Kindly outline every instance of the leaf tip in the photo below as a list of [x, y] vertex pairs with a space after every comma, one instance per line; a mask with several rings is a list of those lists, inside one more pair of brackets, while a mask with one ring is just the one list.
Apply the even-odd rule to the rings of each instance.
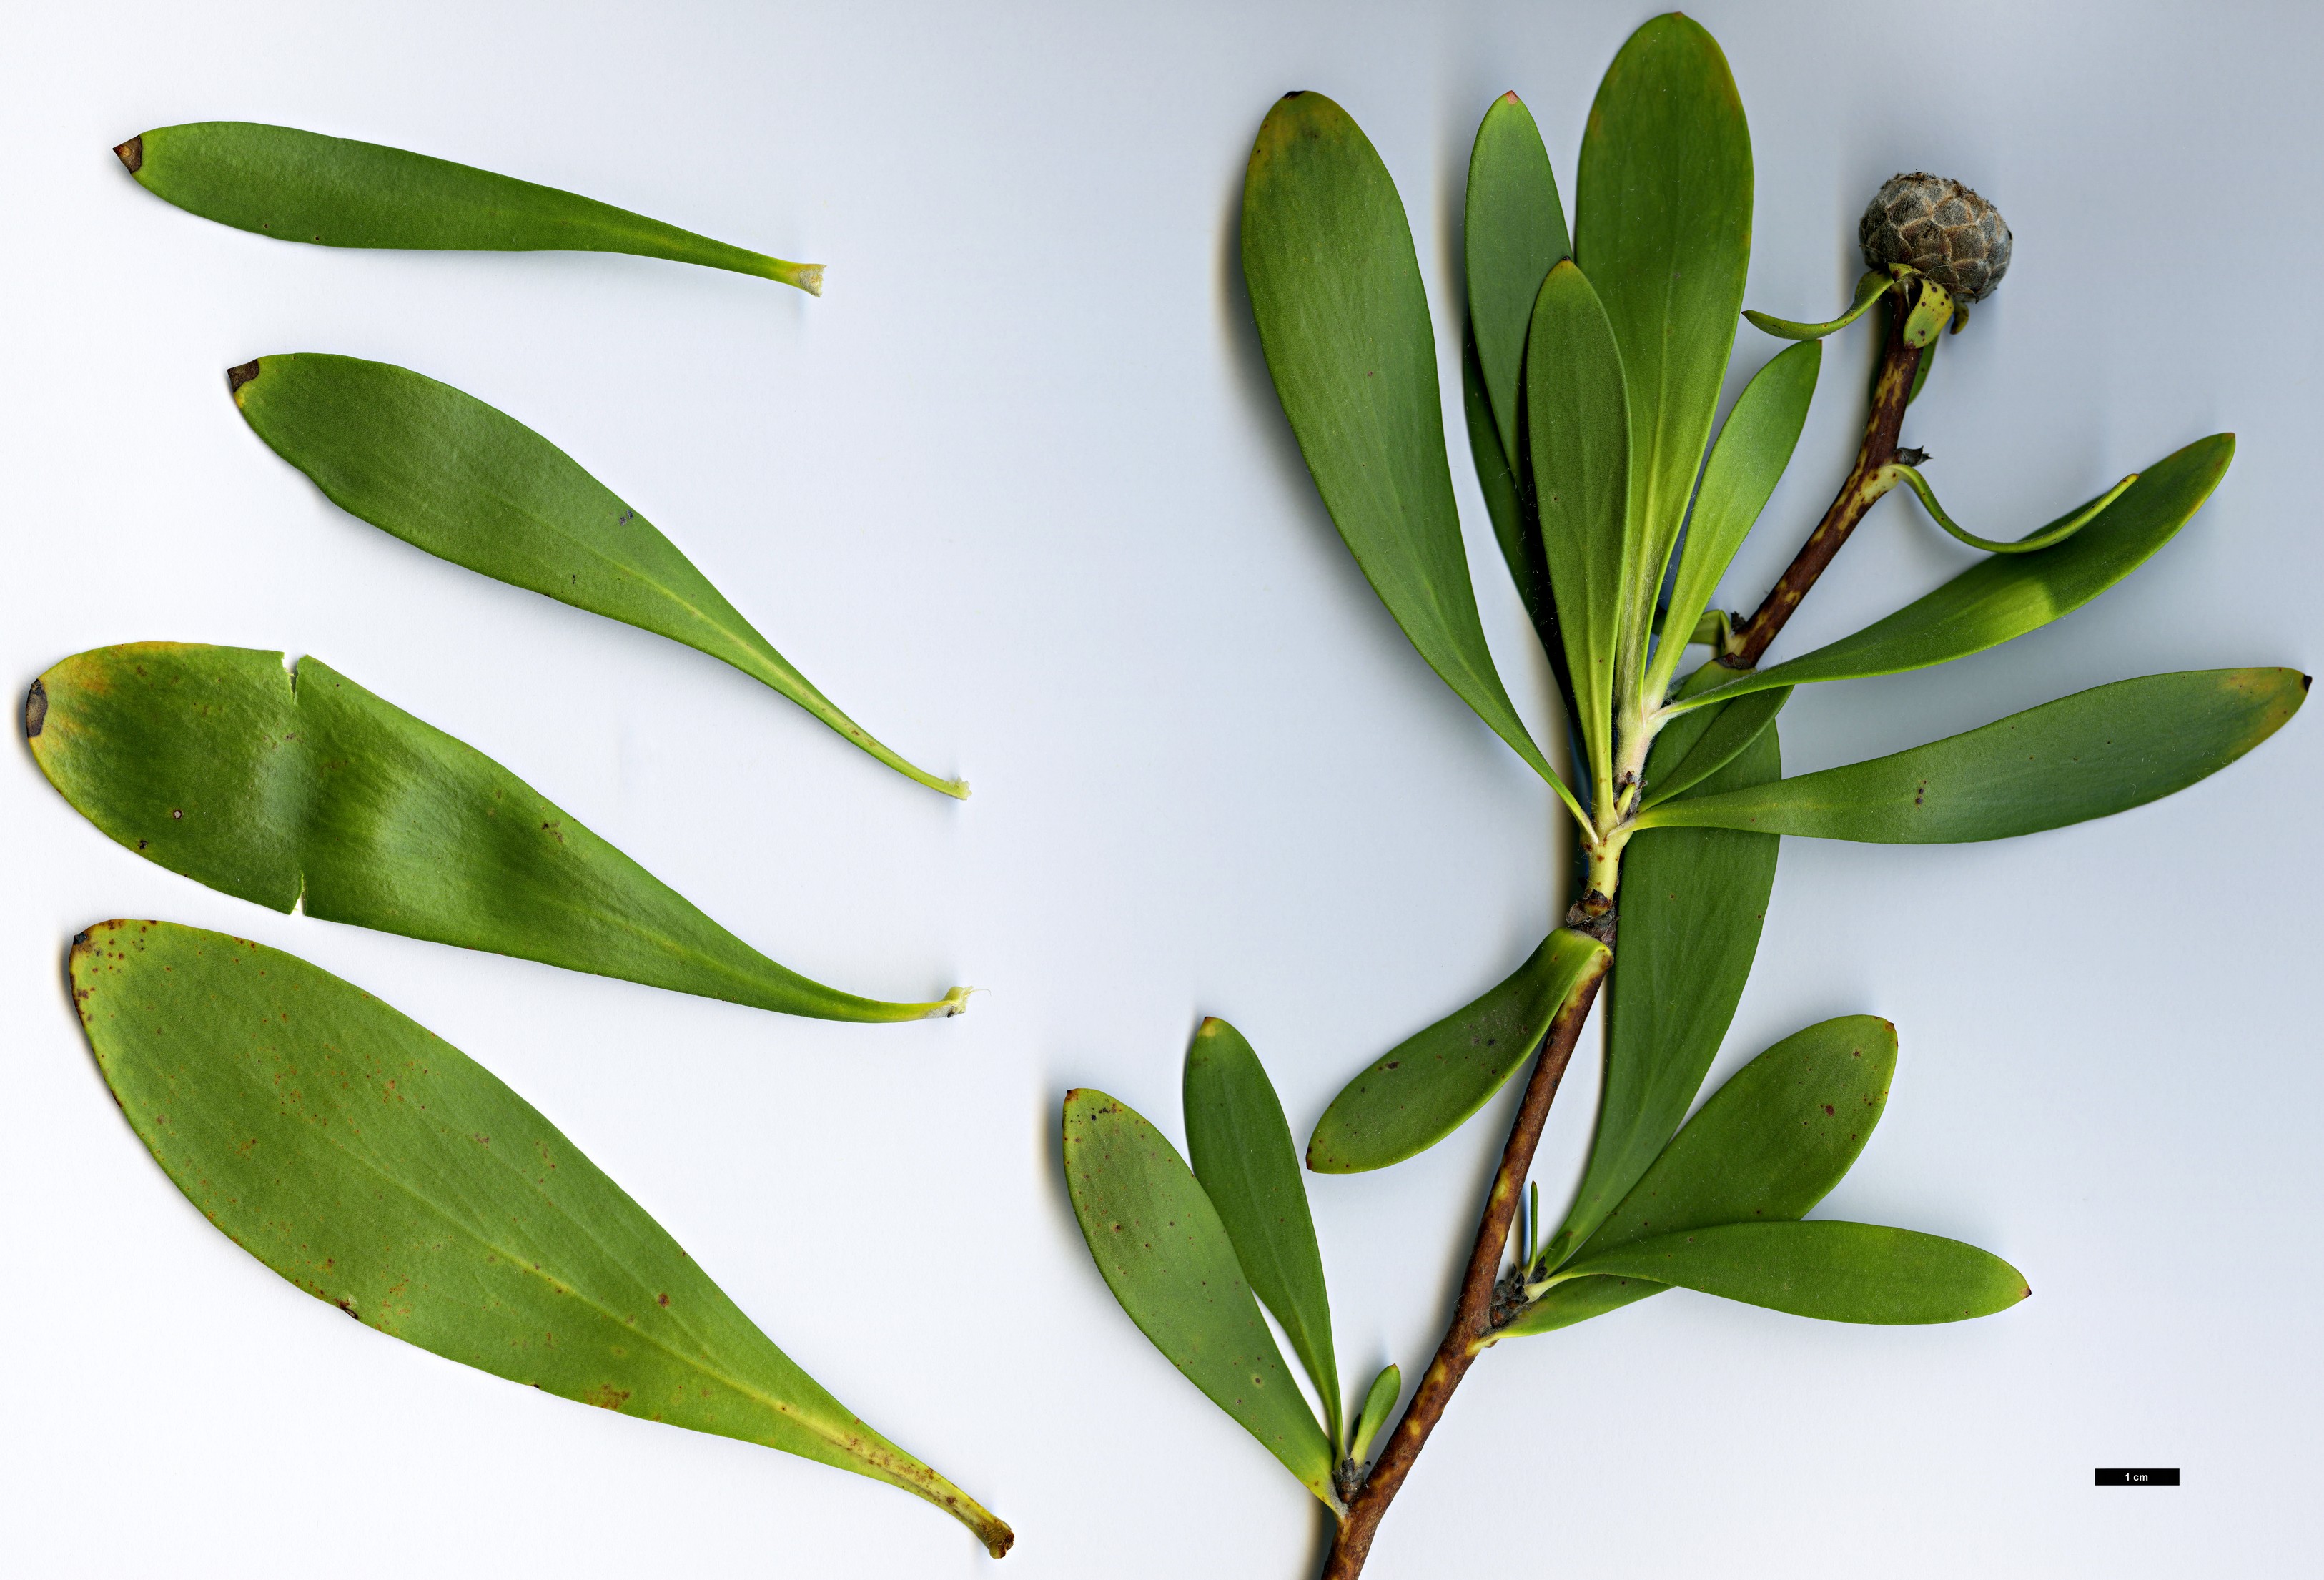
[[254, 358], [250, 361], [229, 368], [226, 374], [230, 395], [240, 404], [240, 390], [258, 377], [261, 371], [261, 359]]
[[48, 700], [44, 679], [35, 677], [27, 694], [23, 713], [23, 721], [25, 736], [29, 740], [37, 739], [42, 732], [48, 710]]
[[143, 158], [143, 137], [142, 133], [114, 147], [113, 151], [131, 175], [136, 177], [141, 171]]

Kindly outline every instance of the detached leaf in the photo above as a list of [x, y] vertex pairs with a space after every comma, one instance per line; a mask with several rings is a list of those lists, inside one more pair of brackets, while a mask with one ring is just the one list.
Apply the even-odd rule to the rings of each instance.
[[1969, 656], [2040, 628], [2091, 601], [2135, 571], [2174, 536], [2207, 500], [2234, 457], [2234, 436], [2221, 433], [2196, 441], [2148, 467], [2122, 495], [2075, 535], [2048, 550], [1985, 560], [1925, 596], [1850, 636], [1804, 655], [1682, 698], [1675, 707], [1700, 707], [1759, 689], [1904, 672]]
[[76, 939], [69, 963], [77, 1007], [101, 1069], [131, 1126], [196, 1208], [272, 1271], [361, 1322], [433, 1353], [550, 1393], [630, 1415], [770, 1446], [900, 1487], [954, 1514], [999, 1557], [1014, 1539], [1008, 1525], [854, 1416], [774, 1345], [644, 1210], [524, 1100], [456, 1049], [359, 989], [293, 956], [243, 940], [161, 921], [100, 923]]
[[730, 665], [788, 698], [872, 756], [924, 785], [964, 799], [967, 787], [918, 769], [868, 735], [794, 669], [662, 533], [542, 436], [465, 393], [401, 367], [335, 355], [270, 356], [233, 370], [235, 403], [255, 432], [344, 510], [429, 552], [493, 577], [670, 638]]
[[1670, 13], [1649, 21], [1630, 36], [1602, 79], [1589, 116], [1579, 158], [1574, 255], [1605, 306], [1626, 374], [1637, 471], [1628, 509], [1635, 574], [1628, 597], [1634, 619], [1644, 624], [1658, 593], [1711, 432], [1739, 315], [1749, 251], [1753, 195], [1752, 155], [1743, 108], [1723, 54], [1707, 31], [1684, 15]]
[[1234, 1247], [1212, 1202], [1166, 1137], [1128, 1106], [1093, 1088], [1068, 1092], [1064, 1107], [1064, 1163], [1074, 1210], [1099, 1270], [1123, 1308], [1156, 1347], [1209, 1398], [1253, 1435], [1327, 1506], [1338, 1508], [1332, 1483], [1333, 1446], [1298, 1391], [1241, 1272]]
[[[1692, 631], [1710, 604], [1734, 556], [1757, 521], [1790, 461], [1808, 412], [1820, 371], [1821, 342], [1810, 341], [1781, 352], [1753, 377], [1731, 411], [1707, 462], [1683, 547], [1664, 627], [1665, 644]], [[1682, 646], [1673, 645], [1660, 657], [1659, 675], [1674, 672]]]
[[1352, 1173], [1382, 1168], [1416, 1155], [1450, 1134], [1476, 1112], [1538, 1048], [1550, 1026], [1604, 972], [1611, 954], [1601, 942], [1562, 927], [1553, 931], [1511, 976], [1462, 1010], [1404, 1041], [1349, 1083], [1319, 1120], [1307, 1148], [1307, 1167], [1320, 1173]]
[[[1577, 1261], [1654, 1236], [1738, 1222], [1794, 1220], [1803, 1216], [1842, 1179], [1868, 1141], [1884, 1109], [1897, 1053], [1895, 1028], [1877, 1017], [1858, 1015], [1830, 1020], [1786, 1038], [1753, 1059], [1715, 1092], [1574, 1257]], [[1508, 1335], [1551, 1331], [1659, 1292], [1660, 1287], [1634, 1279], [1588, 1278], [1559, 1282], [1503, 1333]]]
[[1519, 454], [1519, 378], [1534, 304], [1551, 266], [1572, 253], [1564, 214], [1545, 147], [1531, 113], [1513, 91], [1494, 101], [1480, 125], [1469, 165], [1463, 226], [1464, 256], [1470, 320], [1499, 440], [1506, 456]]
[[134, 177], [153, 194], [201, 217], [277, 239], [345, 247], [440, 250], [578, 250], [624, 253], [682, 262], [770, 279], [819, 295], [823, 267], [769, 257], [571, 193], [399, 149], [275, 125], [223, 121], [162, 126], [130, 139], [114, 150]]
[[[1650, 1166], [1685, 1116], [1723, 1040], [1752, 966], [1775, 873], [1779, 840], [1767, 835], [1711, 830], [1661, 830], [1634, 836], [1624, 857], [1620, 889], [1618, 951], [1609, 992], [1605, 1076], [1589, 1161], [1566, 1222], [1548, 1244], [1549, 1265], [1555, 1266], [1588, 1238]], [[1771, 724], [1720, 770], [1668, 805], [1689, 806], [1691, 798], [1775, 780], [1781, 773], [1780, 738]], [[1683, 757], [1702, 732], [1687, 730], [1684, 715], [1658, 738], [1647, 765], [1648, 783], [1655, 782], [1664, 754]]]
[[1572, 1274], [1643, 1278], [1796, 1315], [1833, 1321], [1880, 1325], [1941, 1324], [1997, 1313], [2030, 1295], [2030, 1287], [2018, 1270], [1993, 1254], [1960, 1242], [1903, 1229], [1841, 1222], [1733, 1224], [1648, 1239], [1589, 1257], [1572, 1265]]
[[303, 901], [305, 914], [789, 1013], [843, 1021], [892, 1021], [959, 1013], [964, 988], [936, 1003], [890, 1003], [843, 993], [795, 974], [748, 947], [497, 762], [368, 692], [309, 656], [292, 679], [280, 652], [155, 642], [94, 650], [60, 662], [35, 682], [25, 716], [34, 758], [64, 798], [110, 837], [169, 870], [283, 913]]
[[1877, 843], [1952, 843], [2011, 837], [2118, 813], [2172, 794], [2231, 763], [2279, 729], [2302, 705], [2310, 679], [2290, 669], [2243, 669], [2157, 675], [2099, 687], [1947, 739], [1877, 759], [1727, 793], [1675, 799], [1642, 814], [1635, 826], [1719, 827]]
[[1624, 370], [1606, 313], [1581, 269], [1566, 260], [1552, 268], [1535, 305], [1526, 365], [1529, 450], [1540, 535], [1579, 714], [1576, 723], [1590, 760], [1594, 806], [1610, 801], [1617, 665], [1631, 661], [1623, 642], [1643, 638], [1625, 626], [1634, 575], [1634, 545], [1625, 530], [1625, 504], [1632, 481], [1631, 426], [1625, 404]]
[[1572, 799], [1515, 712], [1493, 662], [1480, 624], [1451, 484], [1433, 333], [1410, 232], [1391, 178], [1370, 142], [1341, 107], [1319, 93], [1292, 93], [1277, 102], [1262, 125], [1249, 163], [1242, 211], [1241, 257], [1262, 345], [1277, 393], [1326, 507], [1371, 585], [1423, 658], [1541, 777]]
[[1299, 1166], [1299, 1157], [1276, 1093], [1249, 1042], [1228, 1022], [1211, 1017], [1203, 1022], [1189, 1049], [1184, 1071], [1184, 1100], [1189, 1153], [1194, 1174], [1229, 1235], [1241, 1270], [1258, 1297], [1277, 1317], [1325, 1406], [1325, 1430], [1334, 1444], [1342, 1439], [1341, 1399], [1324, 1273]]

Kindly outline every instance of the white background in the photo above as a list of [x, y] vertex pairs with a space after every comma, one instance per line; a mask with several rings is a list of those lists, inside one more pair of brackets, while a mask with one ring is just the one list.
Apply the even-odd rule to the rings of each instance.
[[[505, 762], [759, 947], [823, 981], [887, 997], [985, 986], [964, 1020], [891, 1029], [807, 1022], [264, 911], [146, 864], [81, 821], [15, 746], [0, 773], [0, 1354], [6, 1354], [0, 1566], [28, 1574], [973, 1575], [990, 1561], [942, 1514], [869, 1480], [550, 1399], [391, 1342], [300, 1294], [208, 1227], [164, 1179], [107, 1100], [59, 980], [70, 933], [108, 916], [168, 917], [288, 947], [383, 995], [509, 1079], [641, 1198], [785, 1348], [855, 1409], [1016, 1524], [1010, 1576], [1300, 1576], [1322, 1550], [1316, 1505], [1145, 1344], [1097, 1279], [1063, 1196], [1054, 1131], [1065, 1088], [1102, 1085], [1177, 1134], [1179, 1058], [1199, 1015], [1231, 1018], [1261, 1049], [1301, 1135], [1354, 1068], [1501, 976], [1541, 936], [1556, 887], [1550, 798], [1409, 651], [1331, 531], [1269, 393], [1233, 259], [1242, 159], [1277, 94], [1322, 88], [1358, 116], [1402, 187], [1453, 377], [1455, 220], [1469, 137], [1492, 95], [1515, 87], [1540, 118], [1565, 191], [1590, 93], [1643, 8], [1597, 5], [18, 5], [0, 69], [5, 687], [89, 646], [161, 637], [309, 651]], [[2309, 716], [2212, 782], [2105, 824], [1969, 849], [1787, 845], [1765, 944], [1720, 1070], [1810, 1021], [1874, 1011], [1900, 1024], [1904, 1056], [1883, 1129], [1824, 1212], [1969, 1238], [2026, 1269], [2036, 1297], [1997, 1319], [1936, 1329], [1843, 1328], [1679, 1294], [1493, 1354], [1474, 1372], [1383, 1529], [1372, 1575], [1923, 1575], [2283, 1574], [2309, 1555], [2307, 1452], [2318, 1410], [2314, 782], [2324, 721]], [[1998, 202], [2018, 237], [2008, 282], [1944, 354], [1906, 429], [1958, 518], [2012, 536], [2200, 434], [2237, 430], [2240, 458], [2209, 509], [2132, 583], [2044, 632], [1942, 670], [1801, 694], [1783, 720], [1794, 768], [1853, 761], [2132, 673], [2319, 659], [2315, 504], [2319, 17], [2301, 7], [1712, 4], [1696, 11], [1727, 49], [1750, 115], [1759, 179], [1750, 303], [1813, 319], [1845, 300], [1858, 210], [1900, 168], [1955, 173]], [[906, 782], [708, 659], [441, 563], [333, 510], [235, 416], [222, 369], [290, 349], [397, 361], [462, 387], [549, 434], [659, 524], [834, 698], [908, 756], [975, 783], [964, 807]], [[281, 245], [192, 219], [139, 191], [106, 148], [146, 126], [222, 116], [281, 122], [411, 147], [571, 189], [830, 270], [828, 296], [632, 257], [364, 254]], [[1312, 1182], [1349, 1384], [1433, 1347], [1505, 1107], [1389, 1174]], [[1777, 650], [1805, 651], [1927, 589], [1970, 560], [1900, 498], [1878, 510]], [[1861, 422], [1862, 331], [1838, 345], [1799, 459], [1723, 595], [1750, 607], [1830, 494]], [[1454, 439], [1488, 629], [1533, 717], [1545, 688]], [[1550, 1196], [1573, 1178], [1593, 1087], [1576, 1076], [1542, 1155]], [[2096, 1491], [2096, 1465], [2182, 1465], [2177, 1492]], [[1743, 329], [1732, 391], [1778, 344]]]

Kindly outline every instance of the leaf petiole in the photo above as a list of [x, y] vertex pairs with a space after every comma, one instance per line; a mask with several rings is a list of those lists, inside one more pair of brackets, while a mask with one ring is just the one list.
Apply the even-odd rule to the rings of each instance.
[[2140, 474], [2131, 473], [2090, 504], [2015, 541], [1987, 539], [1969, 532], [1957, 524], [1942, 509], [1927, 481], [1914, 467], [1898, 461], [1886, 469], [1895, 480], [1907, 484], [1933, 520], [1947, 533], [1967, 545], [1994, 554], [2027, 553], [2048, 548], [2066, 541], [2095, 519], [2135, 483]]

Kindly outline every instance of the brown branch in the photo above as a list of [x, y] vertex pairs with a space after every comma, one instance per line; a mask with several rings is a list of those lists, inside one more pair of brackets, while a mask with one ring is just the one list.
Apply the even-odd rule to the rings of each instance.
[[[1604, 965], [1548, 1029], [1484, 1206], [1482, 1218], [1448, 1330], [1416, 1394], [1339, 1525], [1322, 1580], [1354, 1580], [1364, 1566], [1379, 1524], [1464, 1375], [1494, 1334], [1493, 1305], [1502, 1255], [1550, 1107], [1604, 975]], [[1583, 929], [1606, 942], [1612, 918]]]
[[1887, 339], [1865, 436], [1857, 461], [1829, 510], [1748, 623], [1735, 633], [1733, 648], [1717, 661], [1730, 669], [1751, 670], [1867, 512], [1892, 486], [1901, 425], [1925, 350], [1907, 344], [1903, 334], [1917, 293], [1892, 297]]

